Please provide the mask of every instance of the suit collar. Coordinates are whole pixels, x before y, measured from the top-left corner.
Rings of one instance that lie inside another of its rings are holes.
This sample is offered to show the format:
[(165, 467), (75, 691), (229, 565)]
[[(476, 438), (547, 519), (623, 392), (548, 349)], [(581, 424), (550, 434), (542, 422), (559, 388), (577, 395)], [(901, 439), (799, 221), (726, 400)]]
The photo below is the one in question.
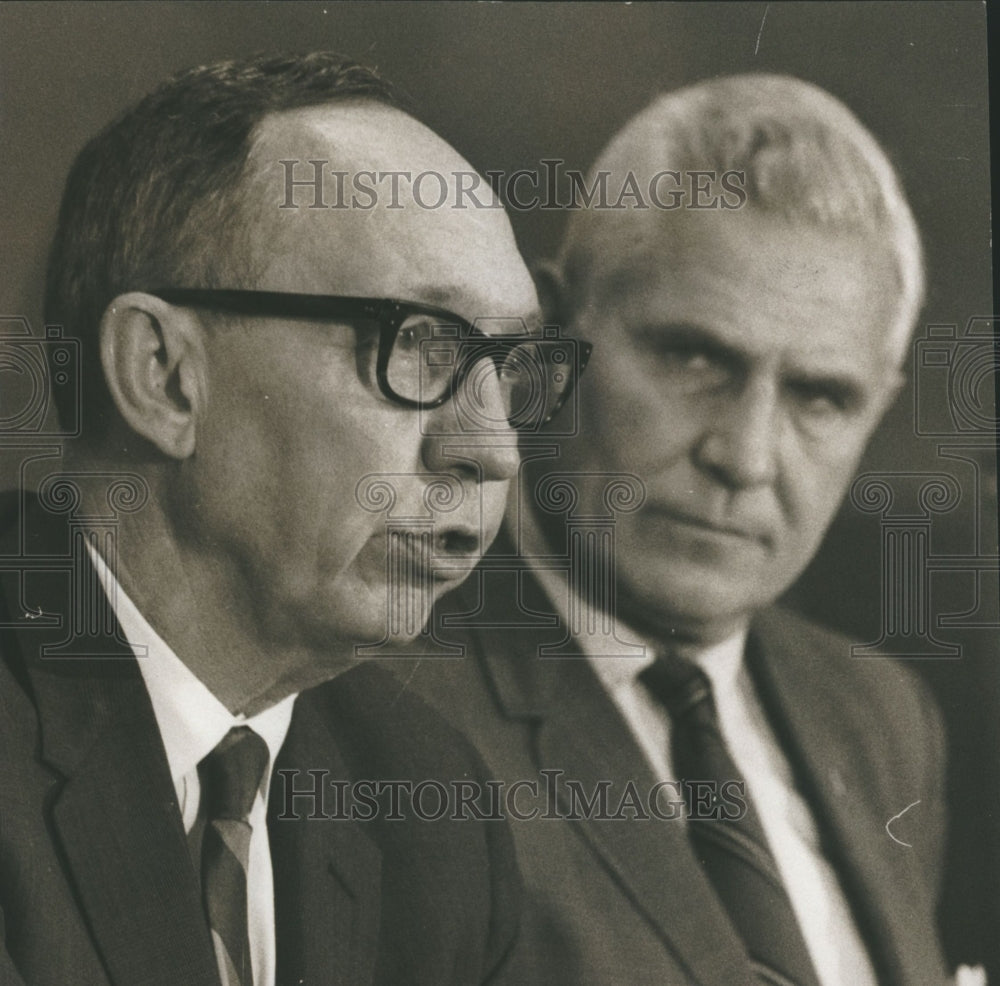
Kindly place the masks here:
[(275, 885), (276, 936), (279, 943), (277, 983), (320, 983), (332, 986), (365, 986), (373, 981), (380, 926), (381, 908), (381, 852), (360, 823), (335, 817), (344, 807), (338, 803), (331, 781), (353, 780), (315, 695), (307, 692), (299, 697), (289, 733), (275, 767), (269, 803), (269, 834)]
[[(572, 820), (604, 866), (686, 970), (691, 982), (712, 986), (748, 984), (748, 958), (718, 900), (694, 856), (681, 821), (655, 818), (633, 820), (628, 811), (616, 819), (580, 818)], [(615, 779), (609, 791), (610, 815), (621, 805), (629, 779), (644, 803), (656, 782), (644, 759), (637, 752), (635, 741), (585, 658), (564, 660), (559, 670), (560, 690), (551, 689), (548, 710), (536, 727), (538, 768), (565, 772), (565, 780), (578, 781), (586, 794), (599, 790), (602, 780)], [(564, 783), (559, 789), (561, 810), (565, 817), (573, 810)], [(658, 803), (665, 807), (672, 797), (667, 790)]]
[[(747, 658), (765, 708), (826, 838), (827, 845), (884, 981), (895, 986), (938, 983), (943, 975), (928, 958), (928, 944), (900, 902), (924, 893), (910, 868), (891, 865), (885, 853), (885, 821), (863, 795), (893, 782), (887, 769), (871, 762), (871, 722), (844, 729), (843, 696), (855, 693), (844, 680), (846, 663), (802, 674), (803, 660), (830, 660), (830, 653), (802, 654), (802, 636), (781, 613), (765, 610), (752, 622)], [(639, 768), (635, 742), (583, 656), (558, 660), (539, 658), (539, 646), (566, 638), (565, 627), (530, 571), (480, 569), (484, 582), (476, 593), (483, 608), (476, 613), (480, 626), (504, 626), (503, 635), (480, 631), (479, 648), (489, 684), (503, 713), (509, 718), (533, 721), (538, 767), (564, 770), (567, 776), (592, 785), (602, 778), (634, 778), (646, 786), (653, 783), (643, 763)], [(689, 970), (694, 981), (709, 984), (739, 982), (742, 952), (685, 843), (673, 839), (683, 831), (667, 823), (629, 824), (574, 821), (604, 864)], [(535, 625), (510, 628), (511, 598), (519, 600), (515, 611)], [(678, 908), (677, 887), (684, 887), (684, 909)], [(500, 551), (513, 554), (513, 545), (500, 539)], [(697, 947), (700, 941), (714, 944), (710, 955)], [(817, 681), (823, 681), (826, 694), (817, 694)], [(684, 926), (693, 915), (697, 926)], [(601, 724), (581, 729), (581, 723)]]
[[(65, 654), (71, 619), (68, 526), (33, 504), (20, 522), (0, 536), (0, 557), (24, 559), (24, 567), (0, 572), (0, 585), (14, 624), (5, 634), (33, 697), (39, 719), (43, 761), (65, 779), (52, 807), (53, 826), (84, 914), (113, 986), (218, 986), (218, 972), (170, 772), (151, 702), (136, 661), (115, 620), (105, 633), (86, 639), (86, 650), (103, 656), (45, 657), (46, 653)], [(275, 872), (279, 982), (299, 980), (282, 974), (286, 958), (309, 971), (307, 981), (354, 986), (370, 982), (377, 950), (380, 892), (380, 854), (357, 823), (309, 821), (294, 833), (278, 824)], [(279, 763), (303, 771), (322, 766), (333, 776), (347, 776), (332, 738), (310, 704), (300, 697)], [(13, 619), (24, 609), (45, 615), (34, 619)], [(317, 934), (317, 914), (322, 914), (329, 933)]]
[[(567, 636), (563, 622), (553, 611), (552, 605), (531, 571), (485, 567), (477, 569), (461, 588), (449, 596), (436, 610), (436, 618), (444, 617), (444, 628), (457, 625), (466, 613), (474, 617), (473, 627), (492, 628), (486, 631), (472, 630), (481, 642), (479, 652), (486, 666), (489, 685), (502, 712), (509, 718), (535, 720), (545, 717), (558, 689), (558, 683), (554, 675), (546, 672), (554, 664), (539, 658), (539, 647), (550, 642), (554, 643)], [(511, 622), (511, 612), (516, 613), (515, 622)], [(501, 634), (490, 632), (501, 627)], [(493, 644), (502, 640), (502, 647)], [(445, 612), (454, 609), (457, 613)]]
[[(555, 782), (562, 814), (571, 814), (565, 780), (578, 782), (587, 797), (609, 779), (615, 779), (609, 793), (610, 813), (614, 813), (625, 793), (625, 781), (630, 778), (643, 800), (656, 781), (637, 749), (635, 741), (585, 657), (540, 658), (539, 646), (566, 640), (565, 626), (552, 613), (552, 605), (530, 572), (485, 571), (483, 585), (468, 590), (482, 605), (475, 615), (481, 626), (506, 625), (501, 636), (490, 630), (478, 632), (478, 647), (495, 700), (506, 717), (533, 722), (533, 755), (540, 770), (561, 771)], [(748, 981), (748, 958), (696, 860), (681, 824), (667, 820), (630, 821), (573, 817), (568, 823), (576, 827), (605, 868), (648, 921), (687, 972), (692, 984), (737, 986)], [(510, 602), (515, 592), (523, 622), (536, 625), (510, 627)]]
[[(64, 778), (51, 807), (54, 836), (66, 858), (70, 878), (111, 982), (117, 986), (174, 986), (178, 982), (217, 986), (218, 974), (165, 755), (147, 693), (134, 658), (113, 621), (107, 632), (72, 638), (74, 615), (69, 574), (70, 550), (67, 526), (35, 506), (4, 537), (0, 553), (24, 558), (24, 567), (3, 572), (3, 593), (14, 622), (7, 641), (17, 651), (38, 712), (42, 760)], [(31, 620), (16, 620), (21, 610), (45, 615)], [(108, 605), (98, 589), (97, 605)], [(89, 567), (76, 573), (94, 577)]]
[(753, 624), (747, 657), (759, 694), (826, 840), (826, 852), (833, 860), (883, 982), (900, 986), (940, 984), (946, 973), (927, 957), (933, 950), (923, 927), (913, 920), (905, 902), (919, 900), (925, 892), (912, 865), (899, 865), (885, 828), (889, 816), (882, 817), (879, 804), (906, 805), (913, 792), (900, 790), (896, 796), (892, 765), (872, 758), (872, 738), (879, 725), (866, 719), (864, 709), (852, 708), (849, 696), (858, 694), (857, 676), (871, 669), (862, 662), (850, 662), (845, 639), (843, 659), (830, 648), (811, 647), (804, 622), (775, 610), (761, 612)]

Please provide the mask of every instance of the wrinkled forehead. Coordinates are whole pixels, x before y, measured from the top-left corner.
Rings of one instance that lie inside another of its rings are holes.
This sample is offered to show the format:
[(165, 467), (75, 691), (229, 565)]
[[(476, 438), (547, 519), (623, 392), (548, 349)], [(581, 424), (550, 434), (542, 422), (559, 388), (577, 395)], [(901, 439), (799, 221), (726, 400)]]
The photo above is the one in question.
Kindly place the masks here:
[[(763, 289), (773, 286), (781, 274), (793, 273), (803, 290), (860, 257), (868, 258), (867, 270), (884, 280), (885, 291), (894, 301), (898, 291), (896, 269), (881, 237), (867, 231), (829, 227), (749, 206), (735, 210), (634, 210), (591, 214), (587, 223), (577, 224), (573, 248), (563, 260), (575, 269), (579, 287), (589, 297), (599, 296), (607, 302), (653, 282), (666, 285), (696, 278), (707, 268), (718, 268), (722, 256), (735, 268), (758, 271)], [(852, 286), (845, 278), (841, 286), (845, 291)]]
[(274, 290), (397, 298), (420, 301), (449, 308), (470, 320), (501, 316), (534, 316), (537, 306), (532, 280), (518, 252), (508, 219), (487, 182), (452, 148), (429, 129), (401, 111), (365, 100), (274, 115), (260, 124), (250, 159), (253, 177), (248, 188), (257, 233), (252, 240), (259, 286)]
[(738, 212), (675, 213), (668, 218), (636, 214), (629, 223), (616, 216), (594, 254), (575, 289), (577, 312), (587, 311), (587, 334), (622, 326), (685, 327), (753, 353), (792, 351), (798, 354), (836, 351), (888, 355), (894, 363), (900, 357), (892, 330), (898, 310), (897, 272), (891, 258), (871, 237), (825, 230), (748, 209)]

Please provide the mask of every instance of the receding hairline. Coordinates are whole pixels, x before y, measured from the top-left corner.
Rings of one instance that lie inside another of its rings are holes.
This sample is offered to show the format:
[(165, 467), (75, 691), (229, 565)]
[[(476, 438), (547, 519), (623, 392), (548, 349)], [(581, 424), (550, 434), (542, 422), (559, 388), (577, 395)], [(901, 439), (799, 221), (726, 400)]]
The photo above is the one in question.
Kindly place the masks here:
[[(412, 197), (411, 179), (425, 170), (439, 173), (449, 185), (449, 203), (454, 197), (456, 174), (480, 175), (477, 197), (500, 204), (490, 184), (452, 144), (406, 110), (363, 95), (335, 101), (268, 113), (259, 120), (252, 131), (240, 184), (239, 207), (249, 235), (258, 239), (257, 247), (244, 240), (243, 248), (258, 256), (259, 239), (277, 233), (282, 227), (262, 218), (261, 203), (275, 198), (274, 180), (284, 181), (283, 161), (294, 161), (298, 178), (313, 178), (310, 161), (322, 162), (324, 195), (329, 205), (338, 189), (333, 173), (344, 172), (343, 188), (349, 197), (351, 176), (371, 168), (408, 172), (410, 180), (400, 180), (398, 200), (406, 209), (418, 208)], [(467, 221), (501, 227), (513, 246), (517, 245), (505, 208), (474, 209), (468, 207), (459, 211)], [(392, 199), (388, 177), (379, 182), (377, 206), (364, 212), (368, 216), (379, 213)], [(327, 216), (327, 210), (311, 210), (304, 207), (274, 213), (294, 218), (301, 213)], [(306, 200), (314, 193), (308, 187), (297, 194)], [(438, 210), (418, 209), (429, 216)], [(329, 216), (333, 220), (342, 213), (334, 212)]]
[[(481, 181), (475, 192), (482, 199), (499, 204), (492, 187), (481, 174), (455, 147), (408, 111), (363, 95), (326, 103), (268, 113), (259, 120), (250, 135), (242, 180), (244, 194), (280, 162), (293, 160), (307, 177), (312, 174), (307, 166), (312, 160), (321, 161), (331, 188), (333, 184), (332, 171), (347, 170), (349, 187), (350, 169), (364, 170), (375, 162), (386, 166), (383, 176), (395, 171), (406, 172), (410, 180), (422, 171), (436, 171), (447, 181), (453, 182), (455, 173), (478, 175)], [(399, 187), (400, 197), (408, 194), (408, 181), (401, 181)], [(502, 207), (485, 211), (507, 212)]]

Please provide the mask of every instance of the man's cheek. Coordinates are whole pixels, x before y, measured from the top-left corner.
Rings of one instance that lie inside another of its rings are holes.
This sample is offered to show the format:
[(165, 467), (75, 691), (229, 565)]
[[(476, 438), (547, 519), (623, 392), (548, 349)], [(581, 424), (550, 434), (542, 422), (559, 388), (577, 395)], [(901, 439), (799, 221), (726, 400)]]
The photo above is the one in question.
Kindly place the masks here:
[[(480, 499), (480, 509), (476, 517), (474, 511), (470, 511), (469, 515), (473, 522), (477, 522), (483, 537), (490, 543), (494, 539), (502, 521), (506, 508), (509, 483), (504, 483), (490, 484), (490, 488), (483, 489)], [(485, 551), (489, 544), (484, 542), (481, 549)]]
[(810, 556), (818, 546), (841, 504), (846, 487), (843, 476), (834, 471), (818, 470), (807, 476), (800, 475), (787, 482), (783, 498), (783, 527), (781, 538), (787, 550)]

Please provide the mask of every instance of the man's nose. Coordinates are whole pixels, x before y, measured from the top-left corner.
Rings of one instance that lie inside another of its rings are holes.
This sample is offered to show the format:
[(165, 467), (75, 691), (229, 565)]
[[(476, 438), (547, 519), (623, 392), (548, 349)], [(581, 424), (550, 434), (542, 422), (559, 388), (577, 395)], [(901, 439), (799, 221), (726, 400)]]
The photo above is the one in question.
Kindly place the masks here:
[(740, 391), (727, 397), (725, 406), (715, 406), (713, 418), (706, 426), (694, 451), (700, 466), (711, 473), (716, 479), (731, 488), (744, 488), (767, 484), (775, 480), (781, 427), (778, 388), (775, 382), (763, 376), (746, 380)]
[(491, 362), (473, 369), (460, 384), (452, 398), (442, 406), (424, 414), (422, 424), (424, 431), (423, 460), (429, 471), (453, 471), (458, 468), (479, 472), (479, 482), (510, 480), (516, 475), (520, 459), (517, 436), (508, 419), (508, 402), (505, 398), (503, 386)]

